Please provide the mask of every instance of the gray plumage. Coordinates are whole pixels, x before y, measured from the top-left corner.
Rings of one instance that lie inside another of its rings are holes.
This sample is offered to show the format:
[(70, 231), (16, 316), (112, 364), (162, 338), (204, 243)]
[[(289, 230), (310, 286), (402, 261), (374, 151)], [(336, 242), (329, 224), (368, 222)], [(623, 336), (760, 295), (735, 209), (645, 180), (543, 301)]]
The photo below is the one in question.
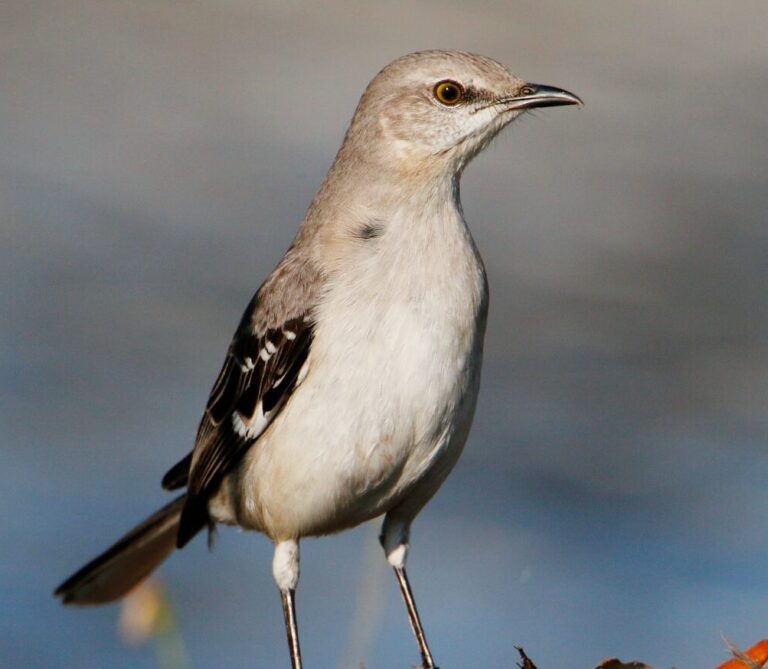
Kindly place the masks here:
[(239, 325), (201, 421), (193, 451), (167, 474), (162, 483), (170, 489), (187, 485), (187, 493), (139, 527), (56, 591), (68, 603), (98, 603), (124, 594), (176, 545), (182, 546), (202, 528), (221, 522), (265, 532), (276, 544), (273, 572), (282, 596), (293, 666), (301, 665), (292, 599), (299, 575), (299, 540), (305, 536), (329, 534), (385, 514), (381, 541), (390, 564), (395, 568), (426, 667), (434, 667), (405, 574), (410, 523), (443, 482), (461, 453), (472, 421), (479, 383), (488, 300), (487, 282), (482, 261), (464, 220), (459, 197), (459, 180), (464, 167), (499, 131), (527, 108), (578, 103), (578, 98), (562, 90), (525, 83), (492, 59), (462, 52), (434, 51), (410, 54), (382, 69), (365, 90), (338, 153), (289, 250), (255, 295)]

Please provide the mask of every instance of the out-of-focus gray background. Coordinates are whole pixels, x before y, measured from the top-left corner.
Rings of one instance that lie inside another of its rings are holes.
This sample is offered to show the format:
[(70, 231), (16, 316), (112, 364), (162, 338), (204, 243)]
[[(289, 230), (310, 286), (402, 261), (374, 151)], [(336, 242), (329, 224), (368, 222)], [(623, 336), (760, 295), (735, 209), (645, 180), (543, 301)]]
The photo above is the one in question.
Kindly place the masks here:
[[(153, 667), (152, 651), (123, 647), (114, 629), (118, 608), (66, 611), (49, 595), (56, 583), (166, 499), (158, 479), (190, 447), (197, 420), (243, 307), (282, 253), (331, 161), (362, 89), (379, 68), (404, 52), (433, 47), (463, 48), (493, 56), (527, 79), (565, 87), (584, 97), (586, 108), (545, 110), (516, 124), (472, 165), (463, 179), (464, 208), (488, 267), (492, 296), (484, 382), (473, 433), (461, 464), (415, 525), (410, 573), (436, 655), (444, 667), (512, 667), (515, 642), (523, 645), (541, 667), (590, 667), (607, 654), (640, 658), (659, 667), (712, 667), (724, 657), (721, 631), (743, 646), (768, 634), (768, 298), (768, 5), (763, 2), (568, 2), (564, 0), (388, 3), (215, 0), (196, 2), (9, 1), (0, 4), (0, 408), (3, 434), (0, 467), (0, 665), (7, 667)], [(287, 667), (279, 601), (270, 572), (271, 547), (264, 538), (224, 528), (212, 554), (199, 539), (162, 568), (194, 667)], [(418, 657), (398, 596), (370, 527), (304, 543), (298, 613), (309, 667), (410, 667)]]

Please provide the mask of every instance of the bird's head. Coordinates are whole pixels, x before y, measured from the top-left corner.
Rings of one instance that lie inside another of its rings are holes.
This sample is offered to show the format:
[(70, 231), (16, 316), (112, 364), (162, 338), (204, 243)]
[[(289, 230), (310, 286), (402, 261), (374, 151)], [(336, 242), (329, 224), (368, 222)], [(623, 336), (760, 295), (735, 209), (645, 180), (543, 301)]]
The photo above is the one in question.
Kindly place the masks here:
[(346, 141), (355, 144), (354, 150), (375, 153), (370, 156), (375, 162), (407, 172), (437, 169), (441, 171), (459, 172), (502, 129), (526, 110), (538, 107), (581, 104), (580, 97), (561, 89), (527, 82), (515, 76), (499, 63), (489, 58), (460, 51), (425, 51), (407, 55), (396, 60), (380, 71), (368, 86), (360, 101)]

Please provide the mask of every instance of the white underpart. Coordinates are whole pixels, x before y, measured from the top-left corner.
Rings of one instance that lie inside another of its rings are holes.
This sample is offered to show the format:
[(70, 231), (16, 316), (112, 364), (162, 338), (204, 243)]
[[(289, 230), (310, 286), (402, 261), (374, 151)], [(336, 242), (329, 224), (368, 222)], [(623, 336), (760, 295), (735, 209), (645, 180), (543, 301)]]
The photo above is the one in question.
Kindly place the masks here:
[(291, 590), (295, 590), (299, 580), (300, 570), (299, 558), (300, 559), (298, 542), (294, 540), (288, 540), (276, 543), (273, 559), (273, 575), (279, 589), (284, 592)]
[[(263, 531), (274, 538), (307, 536), (337, 531), (387, 512), (397, 515), (405, 526), (437, 489), (458, 458), (468, 432), (477, 393), (486, 301), (483, 267), (452, 193), (434, 190), (426, 203), (410, 197), (387, 216), (383, 235), (363, 245), (354, 238), (342, 270), (336, 273), (316, 310), (312, 349), (297, 378), (300, 384), (242, 463), (240, 507), (235, 515), (239, 524)], [(407, 553), (400, 536), (386, 547), (395, 564), (403, 560)]]
[[(306, 376), (309, 368), (309, 361), (307, 360), (300, 369), (298, 374), (296, 383), (298, 384), (302, 383)], [(280, 380), (281, 382), (284, 377), (281, 377)]]

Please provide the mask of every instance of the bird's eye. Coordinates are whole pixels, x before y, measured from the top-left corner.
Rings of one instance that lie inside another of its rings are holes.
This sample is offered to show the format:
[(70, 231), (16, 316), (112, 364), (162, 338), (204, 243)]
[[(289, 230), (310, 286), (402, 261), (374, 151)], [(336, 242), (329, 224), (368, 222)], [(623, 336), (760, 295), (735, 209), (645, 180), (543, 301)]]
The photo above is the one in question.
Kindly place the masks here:
[(448, 106), (453, 106), (459, 103), (464, 98), (464, 88), (458, 83), (451, 80), (445, 80), (438, 83), (434, 89), (434, 97), (441, 103)]
[(533, 87), (529, 86), (524, 86), (520, 89), (519, 94), (521, 96), (529, 96), (534, 95), (536, 91)]

